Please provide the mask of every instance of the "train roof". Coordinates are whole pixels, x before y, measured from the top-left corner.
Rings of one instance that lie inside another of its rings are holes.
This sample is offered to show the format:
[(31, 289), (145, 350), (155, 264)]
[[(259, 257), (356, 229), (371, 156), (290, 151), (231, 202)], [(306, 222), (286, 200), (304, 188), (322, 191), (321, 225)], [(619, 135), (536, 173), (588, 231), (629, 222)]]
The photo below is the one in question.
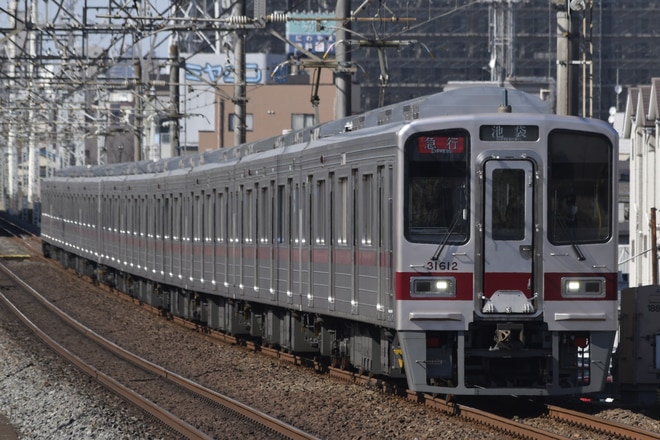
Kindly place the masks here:
[(145, 174), (193, 168), (205, 164), (232, 161), (259, 152), (305, 143), (346, 133), (392, 124), (404, 124), (413, 120), (427, 117), (487, 113), (494, 113), (509, 106), (512, 113), (550, 114), (551, 110), (550, 104), (534, 95), (516, 89), (487, 86), (477, 86), (448, 91), (409, 100), (372, 110), (362, 114), (351, 116), (269, 138), (232, 147), (174, 157), (157, 161), (145, 161), (96, 166), (85, 166), (69, 167), (56, 172), (56, 177), (89, 177)]

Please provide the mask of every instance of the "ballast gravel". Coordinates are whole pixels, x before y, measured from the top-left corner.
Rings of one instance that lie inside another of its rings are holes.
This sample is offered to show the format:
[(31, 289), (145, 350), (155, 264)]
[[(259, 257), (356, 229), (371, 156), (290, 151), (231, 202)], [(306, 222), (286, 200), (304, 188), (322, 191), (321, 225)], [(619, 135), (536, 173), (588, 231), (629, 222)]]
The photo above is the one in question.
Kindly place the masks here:
[[(168, 434), (154, 430), (152, 422), (142, 413), (114, 395), (42, 346), (39, 341), (18, 324), (0, 305), (0, 414), (4, 415), (15, 429), (19, 439), (94, 439), (98, 440), (135, 439), (151, 439), (168, 438)], [(0, 439), (5, 439), (0, 429)]]

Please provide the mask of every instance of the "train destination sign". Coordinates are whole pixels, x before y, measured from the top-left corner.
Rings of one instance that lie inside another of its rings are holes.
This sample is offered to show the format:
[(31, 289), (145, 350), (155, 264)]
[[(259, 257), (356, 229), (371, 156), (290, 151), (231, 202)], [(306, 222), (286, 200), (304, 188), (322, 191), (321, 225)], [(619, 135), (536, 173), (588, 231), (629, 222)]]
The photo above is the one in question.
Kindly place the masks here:
[(533, 142), (538, 140), (539, 136), (539, 130), (538, 126), (532, 125), (481, 125), (479, 135), (481, 141), (502, 141), (513, 142), (524, 141)]

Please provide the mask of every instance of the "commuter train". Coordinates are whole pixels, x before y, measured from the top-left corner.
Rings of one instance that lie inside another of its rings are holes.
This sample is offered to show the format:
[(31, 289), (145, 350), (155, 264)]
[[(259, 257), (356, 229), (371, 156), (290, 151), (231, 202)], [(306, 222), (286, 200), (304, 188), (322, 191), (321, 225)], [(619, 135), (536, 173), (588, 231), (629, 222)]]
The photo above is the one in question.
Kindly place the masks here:
[(497, 87), (477, 87), (435, 94), (267, 139), (228, 148), (154, 161), (65, 169), (42, 184), (42, 235), (44, 254), (175, 316), (282, 351), (310, 355), (335, 367), (404, 379), (412, 391), (450, 395), (566, 395), (601, 391), (607, 376), (617, 324), (617, 135), (609, 124), (596, 120), (551, 114), (548, 105), (533, 95)]

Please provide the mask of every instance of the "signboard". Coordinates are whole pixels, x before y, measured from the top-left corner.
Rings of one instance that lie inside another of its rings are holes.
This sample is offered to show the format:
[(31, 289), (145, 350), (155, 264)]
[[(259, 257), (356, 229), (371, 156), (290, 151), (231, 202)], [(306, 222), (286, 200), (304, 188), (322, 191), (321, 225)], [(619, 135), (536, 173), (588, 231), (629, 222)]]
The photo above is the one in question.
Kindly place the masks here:
[[(321, 55), (327, 53), (334, 54), (335, 30), (339, 24), (335, 19), (336, 15), (333, 13), (290, 13), (288, 16), (290, 20), (286, 24), (286, 38), (310, 52)], [(287, 54), (300, 55), (303, 53), (298, 48), (288, 43), (286, 49)], [(303, 20), (306, 18), (310, 18), (310, 20)], [(328, 18), (328, 20), (321, 20), (324, 18)]]
[[(234, 67), (232, 61), (233, 56), (229, 55), (229, 63), (226, 57), (214, 54), (205, 54), (189, 55), (183, 54), (188, 56), (184, 70), (182, 70), (185, 82), (189, 85), (196, 84), (203, 85), (208, 83), (221, 85), (234, 83)], [(273, 78), (271, 74), (280, 63), (285, 59), (283, 55), (275, 55), (251, 53), (246, 55), (245, 74), (247, 84), (265, 84), (286, 81), (286, 69), (281, 69), (282, 73), (278, 76)]]
[(479, 132), (480, 140), (485, 141), (505, 141), (509, 142), (526, 141), (534, 142), (538, 140), (539, 136), (539, 130), (538, 126), (526, 125), (482, 125)]

